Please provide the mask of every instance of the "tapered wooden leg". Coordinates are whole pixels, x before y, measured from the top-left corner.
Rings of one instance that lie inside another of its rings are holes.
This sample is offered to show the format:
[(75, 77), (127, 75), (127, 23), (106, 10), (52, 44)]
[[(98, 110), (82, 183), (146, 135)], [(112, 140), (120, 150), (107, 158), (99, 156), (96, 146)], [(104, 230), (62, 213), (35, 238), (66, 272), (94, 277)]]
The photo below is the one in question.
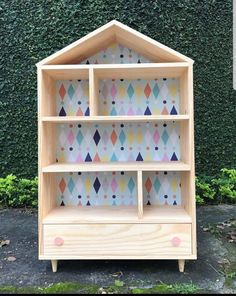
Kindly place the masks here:
[(54, 273), (57, 272), (58, 262), (58, 260), (51, 260), (52, 270)]
[(184, 272), (185, 262), (185, 260), (178, 260), (179, 270), (179, 272)]

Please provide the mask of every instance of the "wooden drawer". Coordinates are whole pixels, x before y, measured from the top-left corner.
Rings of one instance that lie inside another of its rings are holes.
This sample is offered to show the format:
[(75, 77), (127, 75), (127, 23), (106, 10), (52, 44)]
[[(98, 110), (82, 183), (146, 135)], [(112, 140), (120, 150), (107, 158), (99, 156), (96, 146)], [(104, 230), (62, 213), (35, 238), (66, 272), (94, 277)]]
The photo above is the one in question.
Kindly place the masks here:
[(98, 258), (123, 257), (128, 256), (140, 258), (165, 257), (165, 255), (191, 255), (191, 224), (102, 224), (83, 224), (79, 225), (72, 224), (62, 225), (44, 225), (44, 230), (43, 234), (44, 240), (44, 256), (58, 256), (58, 258), (72, 259), (77, 257), (92, 258)]

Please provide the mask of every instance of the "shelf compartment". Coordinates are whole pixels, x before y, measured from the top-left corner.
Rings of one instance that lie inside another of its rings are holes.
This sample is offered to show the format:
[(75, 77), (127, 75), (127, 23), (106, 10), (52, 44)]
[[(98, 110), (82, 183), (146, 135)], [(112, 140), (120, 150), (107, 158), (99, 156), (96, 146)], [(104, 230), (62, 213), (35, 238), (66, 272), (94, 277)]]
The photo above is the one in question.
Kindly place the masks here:
[(111, 207), (128, 206), (126, 207), (137, 206), (137, 176), (136, 172), (89, 172), (80, 172), (76, 173), (58, 173), (55, 177), (57, 206), (69, 207), (72, 206), (80, 208), (87, 207), (98, 207), (102, 206)]
[(149, 172), (143, 172), (143, 202), (144, 206), (148, 207), (157, 206), (173, 206), (173, 207), (182, 205), (181, 182), (181, 172), (172, 171), (166, 172), (168, 171), (153, 171)]
[(136, 161), (140, 163), (144, 161), (166, 162), (168, 161), (173, 162), (181, 160), (180, 145), (180, 126), (179, 122), (170, 122), (132, 123), (98, 123), (60, 124), (56, 125), (56, 141), (55, 162), (61, 163), (66, 162), (66, 163), (103, 162), (103, 163), (110, 162), (131, 162)]
[(119, 163), (121, 162), (113, 163), (83, 163), (79, 164), (63, 163), (57, 163), (46, 166), (41, 169), (43, 173), (66, 172), (79, 172), (77, 171), (86, 172), (112, 171), (135, 171), (139, 170), (144, 171), (149, 171), (153, 170), (160, 171), (190, 171), (190, 165), (180, 161), (176, 161), (174, 162), (144, 162), (140, 163), (134, 162), (129, 162)]
[(180, 89), (179, 80), (175, 78), (151, 79), (125, 79), (105, 79), (99, 80), (98, 114), (101, 115), (119, 116), (126, 115), (130, 116), (137, 115), (175, 115), (179, 114)]
[(152, 221), (158, 219), (164, 223), (192, 223), (191, 208), (190, 204), (192, 199), (190, 195), (190, 189), (191, 185), (188, 181), (190, 177), (190, 172), (186, 171), (165, 171), (147, 171), (142, 173), (143, 203), (143, 221)]
[(57, 116), (61, 117), (72, 116), (89, 116), (90, 112), (89, 80), (89, 69), (80, 69), (73, 72), (72, 73), (68, 70), (42, 70), (42, 87), (41, 106), (41, 110), (42, 116)]
[(163, 121), (178, 121), (189, 120), (189, 115), (150, 115), (148, 116), (144, 115), (140, 115), (128, 116), (124, 115), (122, 116), (87, 116), (89, 117), (81, 116), (83, 117), (75, 116), (64, 117), (56, 116), (46, 116), (42, 117), (42, 121), (44, 122), (59, 123), (66, 123), (93, 122), (142, 122)]
[(98, 102), (98, 115), (115, 116), (130, 115), (128, 116), (139, 115), (168, 115), (187, 114), (187, 109), (183, 108), (185, 94), (184, 90), (185, 86), (183, 82), (183, 76), (186, 75), (187, 67), (171, 67), (167, 68), (155, 67), (143, 67), (139, 69), (132, 67), (117, 67), (113, 70), (109, 68), (100, 69), (98, 68), (94, 68), (94, 76), (96, 79), (96, 84), (99, 88), (96, 99)]

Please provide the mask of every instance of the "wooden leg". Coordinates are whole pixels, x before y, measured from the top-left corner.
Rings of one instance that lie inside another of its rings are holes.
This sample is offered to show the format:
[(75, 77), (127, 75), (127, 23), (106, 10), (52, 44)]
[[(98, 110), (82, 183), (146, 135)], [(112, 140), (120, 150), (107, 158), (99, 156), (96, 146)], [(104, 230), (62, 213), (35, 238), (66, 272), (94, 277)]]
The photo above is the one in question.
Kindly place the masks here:
[(52, 270), (54, 273), (57, 272), (58, 260), (51, 260)]
[(179, 272), (184, 272), (185, 262), (185, 260), (178, 260), (179, 270)]

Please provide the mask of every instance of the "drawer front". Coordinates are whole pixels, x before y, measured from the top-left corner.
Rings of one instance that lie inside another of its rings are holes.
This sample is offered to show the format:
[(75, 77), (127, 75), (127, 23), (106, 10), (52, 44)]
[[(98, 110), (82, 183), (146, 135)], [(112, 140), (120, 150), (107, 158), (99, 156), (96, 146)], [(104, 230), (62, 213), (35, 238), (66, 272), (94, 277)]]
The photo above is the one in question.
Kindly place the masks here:
[(44, 255), (49, 256), (60, 256), (71, 257), (75, 256), (94, 257), (99, 256), (103, 257), (116, 256), (136, 256), (145, 257), (169, 255), (191, 255), (191, 224), (105, 224), (87, 224), (75, 225), (44, 225), (44, 230), (43, 234), (44, 240)]

